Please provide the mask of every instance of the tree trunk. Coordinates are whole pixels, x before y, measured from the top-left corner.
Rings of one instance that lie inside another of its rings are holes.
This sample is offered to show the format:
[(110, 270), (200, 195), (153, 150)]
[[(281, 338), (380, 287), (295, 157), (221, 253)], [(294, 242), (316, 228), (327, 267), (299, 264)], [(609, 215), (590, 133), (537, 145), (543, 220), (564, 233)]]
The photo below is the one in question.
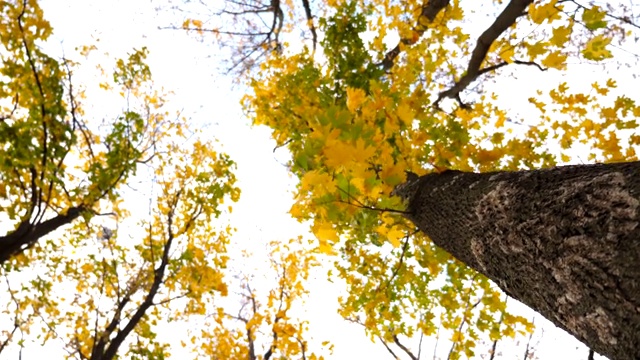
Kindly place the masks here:
[(509, 295), (529, 306), (597, 352), (612, 359), (640, 359), (640, 231), (638, 210), (640, 203), (640, 162), (568, 166), (533, 171), (478, 173), (451, 171), (417, 177), (400, 186), (395, 192), (408, 202), (407, 217), (435, 243), (472, 268), (487, 276)]

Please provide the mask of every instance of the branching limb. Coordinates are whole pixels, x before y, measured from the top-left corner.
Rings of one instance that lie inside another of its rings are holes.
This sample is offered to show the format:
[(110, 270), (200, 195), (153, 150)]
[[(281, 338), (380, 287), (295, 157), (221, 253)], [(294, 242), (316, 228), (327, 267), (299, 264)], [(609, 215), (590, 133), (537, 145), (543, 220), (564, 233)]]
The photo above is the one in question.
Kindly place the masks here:
[(34, 245), (40, 237), (44, 236), (62, 226), (70, 223), (82, 214), (85, 209), (84, 205), (69, 208), (65, 214), (60, 214), (48, 220), (34, 225), (27, 219), (23, 220), (15, 230), (4, 236), (0, 236), (0, 264), (5, 262), (13, 256), (24, 251)]
[(405, 345), (400, 342), (398, 337), (395, 335), (393, 336), (394, 342), (400, 349), (401, 349), (413, 360), (419, 360), (419, 358), (412, 353)]
[(394, 352), (388, 345), (386, 341), (379, 335), (378, 334), (378, 338), (383, 345), (386, 349), (391, 355), (393, 358), (394, 359), (398, 359), (398, 357)]
[(494, 69), (486, 70), (480, 68), (485, 59), (491, 45), (501, 34), (514, 24), (516, 20), (524, 14), (527, 7), (534, 0), (511, 0), (494, 22), (478, 39), (476, 46), (473, 51), (465, 74), (450, 88), (440, 93), (434, 105), (437, 109), (439, 102), (446, 98), (456, 98), (463, 108), (465, 107), (460, 100), (459, 95), (468, 85), (484, 73), (505, 65), (493, 65)]

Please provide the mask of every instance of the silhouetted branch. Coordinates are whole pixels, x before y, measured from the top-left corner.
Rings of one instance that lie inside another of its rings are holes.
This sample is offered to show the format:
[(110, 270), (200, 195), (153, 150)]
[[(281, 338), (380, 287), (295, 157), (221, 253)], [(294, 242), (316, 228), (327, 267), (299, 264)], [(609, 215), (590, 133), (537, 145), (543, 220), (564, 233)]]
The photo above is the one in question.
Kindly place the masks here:
[(302, 0), (302, 2), (308, 24), (309, 29), (312, 35), (313, 49), (315, 51), (317, 43), (317, 35), (315, 26), (313, 20), (313, 16), (311, 12), (309, 0)]
[(456, 98), (463, 108), (465, 107), (459, 98), (459, 94), (472, 82), (476, 79), (483, 73), (489, 71), (480, 68), (492, 43), (505, 31), (514, 24), (517, 18), (526, 14), (525, 10), (534, 0), (511, 0), (507, 6), (488, 29), (484, 31), (477, 41), (476, 46), (473, 51), (465, 74), (450, 88), (440, 93), (434, 105), (437, 108), (441, 100), (445, 98)]
[(413, 360), (419, 360), (419, 358), (412, 353), (405, 345), (400, 342), (398, 337), (395, 335), (393, 336), (394, 342), (400, 349), (401, 349)]

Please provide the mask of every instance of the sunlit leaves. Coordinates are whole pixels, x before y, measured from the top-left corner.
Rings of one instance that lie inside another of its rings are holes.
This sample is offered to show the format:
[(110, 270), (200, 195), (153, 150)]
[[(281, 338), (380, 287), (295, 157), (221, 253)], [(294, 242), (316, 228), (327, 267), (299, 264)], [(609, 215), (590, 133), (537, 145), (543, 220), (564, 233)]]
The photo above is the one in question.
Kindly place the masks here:
[(589, 60), (593, 60), (598, 61), (606, 59), (612, 57), (611, 52), (606, 48), (612, 40), (602, 35), (598, 35), (588, 41), (585, 48), (582, 52), (585, 58)]
[(328, 254), (333, 254), (333, 246), (338, 242), (339, 238), (336, 230), (329, 224), (324, 224), (320, 223), (313, 227), (312, 230), (315, 235), (319, 241), (319, 248), (320, 252)]
[[(195, 129), (190, 129), (188, 120), (165, 110), (166, 94), (154, 84), (146, 61), (147, 49), (133, 50), (126, 58), (112, 60), (113, 73), (100, 72), (100, 88), (122, 101), (105, 113), (86, 113), (84, 89), (91, 86), (74, 78), (83, 65), (78, 61), (52, 59), (39, 47), (51, 31), (36, 1), (3, 2), (0, 26), (3, 60), (0, 81), (0, 178), (3, 184), (0, 194), (0, 209), (5, 220), (1, 239), (3, 291), (11, 295), (3, 298), (3, 324), (15, 324), (14, 332), (23, 338), (5, 338), (4, 346), (19, 348), (35, 337), (48, 345), (53, 341), (69, 353), (84, 358), (112, 358), (117, 354), (127, 358), (163, 358), (169, 355), (168, 345), (158, 339), (158, 323), (183, 320), (194, 314), (205, 314), (213, 298), (228, 295), (224, 272), (228, 259), (226, 252), (232, 230), (223, 224), (214, 224), (222, 213), (224, 201), (237, 201), (240, 192), (235, 186), (234, 163), (224, 154), (215, 151), (218, 147), (212, 139), (202, 139)], [(85, 46), (78, 51), (87, 60), (91, 57), (93, 46)], [(4, 334), (12, 333), (8, 325), (1, 328)]]
[(595, 6), (584, 10), (582, 14), (582, 20), (587, 28), (590, 30), (596, 30), (601, 28), (605, 28), (607, 26), (607, 22), (604, 20), (606, 15), (606, 11), (603, 11), (599, 6)]
[(558, 1), (556, 0), (552, 0), (545, 3), (533, 3), (529, 11), (529, 14), (532, 21), (537, 24), (541, 24), (546, 21), (550, 23), (560, 18), (559, 12), (563, 7), (563, 5), (557, 5)]
[(558, 26), (552, 30), (553, 35), (550, 41), (553, 44), (558, 47), (562, 47), (570, 40), (570, 36), (572, 32), (572, 28), (571, 24), (566, 26)]
[(554, 51), (554, 52), (549, 53), (546, 58), (542, 60), (541, 65), (550, 68), (560, 69), (564, 69), (567, 56), (558, 51)]
[(129, 55), (127, 60), (121, 59), (117, 60), (113, 75), (113, 79), (115, 83), (129, 89), (133, 88), (134, 86), (139, 87), (144, 82), (149, 80), (151, 75), (149, 67), (144, 61), (148, 54), (148, 49), (144, 48), (135, 51)]
[[(639, 137), (619, 132), (636, 128), (633, 115), (638, 108), (633, 97), (608, 98), (615, 88), (614, 80), (599, 80), (594, 72), (591, 89), (578, 89), (560, 80), (555, 85), (537, 81), (535, 73), (560, 77), (575, 64), (611, 58), (611, 46), (624, 40), (625, 15), (609, 16), (612, 10), (552, 0), (532, 3), (513, 25), (495, 40), (479, 68), (488, 70), (442, 109), (432, 107), (435, 98), (463, 76), (482, 30), (470, 25), (485, 9), (453, 1), (433, 22), (422, 14), (422, 2), (333, 2), (322, 21), (324, 57), (315, 60), (306, 54), (274, 57), (263, 67), (271, 72), (255, 75), (252, 92), (243, 104), (254, 113), (254, 123), (272, 127), (277, 144), (286, 145), (292, 156), (291, 171), (301, 179), (292, 215), (301, 220), (312, 220), (312, 228), (324, 253), (339, 252), (338, 270), (350, 288), (350, 296), (342, 301), (342, 315), (350, 319), (357, 315), (369, 333), (386, 339), (419, 331), (433, 333), (433, 320), (408, 321), (412, 314), (442, 311), (439, 319), (452, 334), (455, 344), (452, 356), (471, 356), (480, 333), (495, 339), (533, 330), (526, 319), (507, 313), (503, 297), (483, 278), (436, 249), (423, 237), (413, 234), (412, 225), (392, 212), (403, 209), (398, 200), (388, 196), (393, 187), (404, 180), (404, 170), (420, 173), (449, 168), (482, 171), (544, 167), (571, 160), (571, 151), (579, 145), (594, 150), (584, 160), (620, 160), (636, 156), (632, 145)], [(515, 88), (501, 88), (490, 94), (482, 88), (504, 73), (519, 79)], [(388, 52), (390, 34), (400, 37), (399, 54), (388, 72), (380, 72)], [(529, 99), (530, 109), (514, 109), (510, 99), (539, 86), (539, 92)], [(504, 7), (486, 10), (489, 17)], [(433, 285), (438, 276), (446, 285)]]
[(361, 107), (365, 100), (366, 95), (363, 89), (347, 87), (346, 93), (347, 97), (346, 103), (347, 107), (351, 112), (355, 112), (357, 110)]
[(309, 251), (308, 244), (301, 237), (287, 241), (280, 240), (268, 242), (268, 267), (252, 269), (250, 265), (260, 258), (255, 254), (246, 254), (239, 262), (244, 271), (229, 282), (241, 299), (224, 308), (217, 305), (201, 318), (202, 330), (190, 331), (193, 335), (191, 340), (199, 355), (216, 358), (247, 358), (251, 354), (265, 354), (269, 352), (278, 358), (292, 358), (303, 357), (317, 359), (305, 337), (309, 325), (295, 314), (297, 306), (303, 301), (307, 294), (306, 281), (310, 275), (310, 271), (317, 265), (315, 255)]

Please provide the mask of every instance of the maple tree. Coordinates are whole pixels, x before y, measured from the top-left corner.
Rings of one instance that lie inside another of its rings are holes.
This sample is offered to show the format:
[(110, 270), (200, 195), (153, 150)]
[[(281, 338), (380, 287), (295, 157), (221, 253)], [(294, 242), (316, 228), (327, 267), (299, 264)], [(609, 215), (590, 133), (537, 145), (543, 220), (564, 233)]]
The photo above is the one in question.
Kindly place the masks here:
[[(1, 317), (0, 354), (18, 352), (20, 357), (30, 347), (61, 350), (66, 358), (99, 360), (165, 358), (182, 346), (190, 353), (213, 358), (243, 357), (251, 359), (277, 357), (318, 358), (305, 340), (306, 323), (291, 315), (291, 308), (304, 299), (306, 291), (303, 285), (316, 261), (301, 238), (269, 244), (274, 272), (272, 287), (262, 292), (251, 292), (252, 280), (231, 278), (228, 267), (233, 230), (220, 217), (233, 209), (225, 203), (238, 201), (240, 191), (235, 185), (234, 162), (220, 150), (214, 138), (204, 135), (179, 114), (166, 110), (170, 94), (154, 84), (147, 61), (148, 49), (134, 49), (124, 58), (97, 65), (99, 84), (83, 84), (76, 75), (105, 57), (94, 45), (83, 46), (61, 60), (47, 54), (43, 47), (53, 30), (36, 0), (21, 0), (0, 3), (0, 33), (2, 61), (0, 84), (0, 211), (4, 235), (0, 236)], [(181, 336), (172, 335), (171, 341), (161, 338), (168, 325), (189, 327)], [(102, 112), (89, 95), (113, 100), (115, 107)], [(230, 294), (240, 283), (244, 292)], [(238, 302), (244, 307), (234, 313)], [(256, 355), (264, 347), (263, 356)]]
[[(310, 220), (321, 252), (337, 256), (336, 270), (349, 286), (349, 296), (341, 300), (343, 317), (360, 319), (369, 333), (391, 343), (398, 335), (434, 334), (437, 322), (452, 333), (453, 357), (472, 357), (481, 335), (496, 339), (531, 330), (532, 324), (522, 317), (509, 313), (495, 285), (438, 247), (402, 216), (404, 204), (390, 192), (405, 180), (405, 170), (420, 174), (449, 169), (468, 171), (516, 170), (546, 168), (570, 161), (575, 153), (584, 161), (614, 162), (637, 159), (636, 149), (640, 141), (636, 131), (640, 105), (624, 87), (637, 65), (634, 34), (640, 28), (632, 5), (614, 1), (600, 4), (569, 0), (524, 0), (496, 1), (492, 4), (459, 1), (325, 0), (308, 6), (295, 1), (237, 2), (250, 14), (252, 7), (263, 9), (261, 21), (282, 24), (274, 34), (295, 46), (261, 47), (269, 55), (247, 79), (252, 91), (243, 102), (255, 125), (270, 126), (278, 146), (291, 152), (290, 171), (301, 179), (291, 214), (301, 221)], [(223, 42), (237, 35), (250, 36), (238, 22), (230, 31), (205, 17), (187, 20), (183, 27), (204, 36), (210, 32)], [(297, 30), (312, 23), (317, 25), (319, 46), (308, 40), (300, 50)], [(527, 75), (516, 91), (497, 86), (503, 78), (522, 73)], [(590, 71), (586, 87), (571, 70), (582, 63), (604, 71)], [(514, 93), (523, 95), (522, 109), (514, 108), (504, 97), (514, 98)], [(315, 10), (314, 16), (301, 16), (300, 8)], [(624, 66), (625, 72), (606, 71)], [(537, 75), (546, 82), (535, 82)]]
[(635, 309), (638, 305), (636, 293), (640, 277), (637, 266), (640, 254), (636, 251), (640, 235), (637, 225), (640, 185), (636, 176), (640, 171), (640, 161), (616, 163), (564, 166), (532, 171), (473, 173), (450, 170), (418, 177), (414, 176), (392, 192), (408, 202), (404, 216), (409, 219), (435, 243), (472, 268), (490, 278), (510, 296), (528, 305), (599, 353), (614, 359), (637, 358), (640, 336), (636, 330), (640, 321)]

